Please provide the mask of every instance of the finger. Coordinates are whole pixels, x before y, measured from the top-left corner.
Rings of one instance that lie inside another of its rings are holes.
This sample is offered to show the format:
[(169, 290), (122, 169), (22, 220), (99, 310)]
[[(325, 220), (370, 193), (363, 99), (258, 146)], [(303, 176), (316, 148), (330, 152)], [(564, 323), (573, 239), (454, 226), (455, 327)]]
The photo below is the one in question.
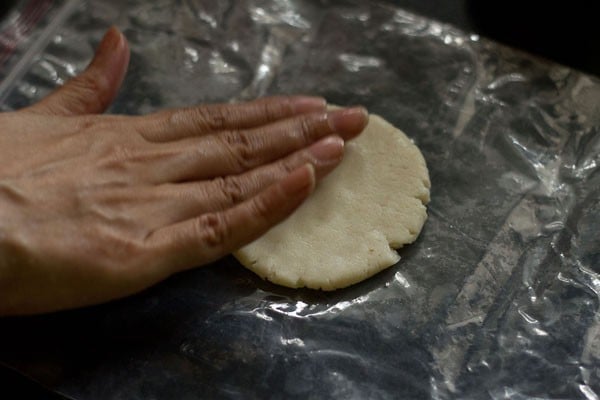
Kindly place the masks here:
[[(320, 180), (334, 169), (342, 161), (344, 149), (344, 141), (340, 138), (333, 135), (317, 142), (307, 149), (295, 153), (275, 163), (252, 170), (241, 175), (218, 178), (211, 181), (195, 182), (163, 185), (150, 189), (151, 193), (144, 195), (144, 191), (138, 194), (133, 212), (136, 219), (144, 218), (150, 224), (148, 228), (152, 229), (176, 223), (205, 213), (225, 210), (253, 197), (271, 185), (283, 179), (293, 171), (308, 163), (314, 166), (316, 180)], [(145, 205), (140, 206), (138, 198), (151, 200), (141, 202)]]
[(210, 179), (215, 177), (240, 174), (252, 169), (272, 162), (310, 145), (321, 138), (331, 135), (337, 135), (346, 140), (352, 139), (364, 129), (368, 121), (368, 115), (363, 107), (337, 110), (326, 113), (312, 113), (288, 119), (263, 127), (250, 130), (230, 131), (162, 145), (162, 151), (169, 156), (152, 163), (153, 183), (175, 182)]
[(112, 27), (107, 32), (101, 42), (92, 61), (84, 72), (74, 78), (39, 102), (22, 110), (42, 114), (63, 115), (67, 116), (74, 115), (95, 114), (104, 112), (113, 101), (122, 83), (128, 66), (130, 54), (126, 39), (116, 27)]
[(159, 142), (169, 141), (227, 130), (234, 130), (247, 129), (260, 126), (283, 119), (310, 112), (324, 111), (326, 107), (326, 101), (319, 97), (297, 96), (279, 96), (260, 99), (249, 102), (237, 104), (218, 104), (171, 110), (161, 111), (149, 116), (137, 118), (140, 124), (138, 129), (147, 140)]
[(146, 238), (146, 242), (163, 262), (159, 267), (172, 273), (213, 261), (256, 239), (292, 213), (308, 196), (315, 188), (315, 173), (312, 165), (308, 164), (297, 169), (282, 180), (270, 186), (259, 194), (225, 211), (209, 213), (157, 230)]

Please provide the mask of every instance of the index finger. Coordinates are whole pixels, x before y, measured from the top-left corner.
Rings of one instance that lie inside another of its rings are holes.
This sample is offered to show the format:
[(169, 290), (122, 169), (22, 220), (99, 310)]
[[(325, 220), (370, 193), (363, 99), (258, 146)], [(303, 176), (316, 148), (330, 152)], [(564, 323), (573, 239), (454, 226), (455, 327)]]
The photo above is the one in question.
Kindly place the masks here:
[(157, 142), (171, 141), (213, 133), (226, 130), (237, 130), (254, 128), (294, 116), (312, 112), (325, 111), (327, 104), (325, 99), (319, 97), (301, 96), (274, 96), (243, 103), (233, 104), (217, 104), (162, 111), (143, 117), (138, 117), (140, 122), (138, 129), (144, 138), (150, 141)]

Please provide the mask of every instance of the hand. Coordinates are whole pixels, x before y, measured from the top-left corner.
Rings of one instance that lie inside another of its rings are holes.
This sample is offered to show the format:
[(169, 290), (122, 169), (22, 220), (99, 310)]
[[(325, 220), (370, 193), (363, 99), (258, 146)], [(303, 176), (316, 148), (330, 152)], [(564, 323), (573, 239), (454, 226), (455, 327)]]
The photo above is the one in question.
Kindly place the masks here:
[(101, 115), (115, 96), (126, 72), (129, 56), (128, 44), (122, 34), (114, 28), (108, 31), (86, 71), (38, 103), (20, 111), (0, 114), (0, 315), (31, 314), (95, 304), (135, 293), (177, 272), (211, 262), (255, 239), (293, 212), (312, 191), (316, 181), (332, 170), (342, 160), (344, 140), (352, 139), (363, 130), (368, 118), (363, 108), (327, 112), (324, 99), (308, 97), (274, 97), (241, 104), (213, 105), (163, 111), (145, 116)]

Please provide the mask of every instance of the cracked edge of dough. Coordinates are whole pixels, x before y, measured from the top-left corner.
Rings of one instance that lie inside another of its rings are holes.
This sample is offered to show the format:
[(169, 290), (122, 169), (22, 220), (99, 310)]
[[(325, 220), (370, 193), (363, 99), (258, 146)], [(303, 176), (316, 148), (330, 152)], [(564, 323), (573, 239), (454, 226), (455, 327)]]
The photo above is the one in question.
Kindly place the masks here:
[[(413, 147), (416, 151), (421, 161), (426, 173), (426, 179), (422, 180), (423, 187), (426, 189), (427, 194), (424, 198), (419, 196), (413, 198), (420, 200), (423, 211), (422, 220), (418, 231), (408, 231), (411, 237), (408, 242), (401, 244), (393, 244), (386, 238), (389, 250), (395, 254), (393, 263), (370, 268), (371, 270), (367, 275), (360, 278), (352, 278), (352, 276), (345, 276), (340, 280), (333, 283), (328, 279), (327, 285), (315, 285), (310, 283), (299, 277), (296, 279), (288, 279), (276, 273), (268, 275), (271, 268), (264, 270), (257, 270), (252, 267), (259, 261), (243, 254), (240, 250), (233, 252), (234, 257), (246, 268), (266, 281), (289, 288), (295, 289), (306, 288), (314, 290), (332, 291), (348, 287), (368, 279), (399, 262), (401, 258), (397, 251), (405, 246), (413, 243), (418, 239), (428, 217), (426, 205), (430, 202), (430, 195), (431, 183), (429, 175), (429, 171), (424, 156), (416, 144), (400, 129), (396, 127), (379, 115), (371, 114), (369, 117), (379, 119), (383, 125), (387, 125), (398, 131), (403, 136), (408, 140), (409, 146)], [(333, 105), (328, 105), (328, 109), (338, 109), (342, 107)]]

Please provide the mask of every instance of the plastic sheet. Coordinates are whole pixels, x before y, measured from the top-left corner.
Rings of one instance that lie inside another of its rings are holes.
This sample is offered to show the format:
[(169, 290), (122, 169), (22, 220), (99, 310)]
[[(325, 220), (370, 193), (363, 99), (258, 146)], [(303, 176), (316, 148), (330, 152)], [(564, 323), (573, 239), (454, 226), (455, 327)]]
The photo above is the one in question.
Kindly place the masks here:
[(429, 218), (418, 242), (401, 250), (401, 263), (360, 284), (333, 293), (289, 290), (261, 281), (231, 258), (177, 276), (135, 297), (97, 307), (38, 317), (0, 320), (0, 357), (2, 362), (75, 399), (301, 398), (406, 399), (537, 399), (541, 398), (598, 399), (600, 395), (600, 82), (596, 79), (411, 14), (389, 4), (360, 1), (241, 0), (237, 1), (166, 0), (125, 2), (110, 0), (75, 6), (73, 1), (53, 2), (51, 15), (69, 15), (60, 23), (45, 24), (50, 40), (21, 64), (24, 73), (4, 85), (3, 109), (15, 109), (36, 99), (84, 68), (105, 29), (113, 23), (124, 29), (133, 50), (130, 72), (112, 111), (135, 114), (192, 103), (248, 99), (274, 93), (313, 93), (341, 105), (361, 103), (403, 129), (421, 147), (431, 172), (432, 190)]

